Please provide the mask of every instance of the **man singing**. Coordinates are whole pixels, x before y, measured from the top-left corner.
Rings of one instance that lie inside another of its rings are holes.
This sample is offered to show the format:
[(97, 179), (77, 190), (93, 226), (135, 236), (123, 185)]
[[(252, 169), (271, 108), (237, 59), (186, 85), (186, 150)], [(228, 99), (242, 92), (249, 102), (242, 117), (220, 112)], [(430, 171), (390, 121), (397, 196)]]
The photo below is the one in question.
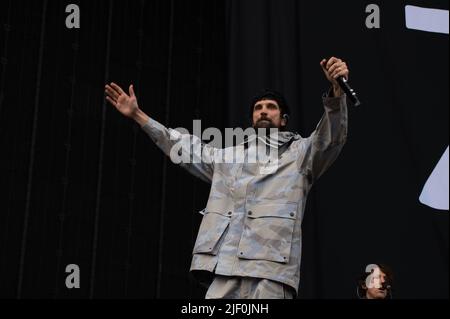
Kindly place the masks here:
[(263, 162), (249, 160), (254, 152), (254, 145), (247, 139), (235, 152), (244, 160), (231, 163), (222, 161), (224, 150), (202, 143), (199, 138), (167, 128), (148, 116), (139, 108), (133, 87), (129, 86), (129, 95), (113, 82), (105, 87), (106, 99), (123, 115), (136, 121), (166, 155), (173, 155), (173, 146), (181, 146), (179, 154), (194, 149), (201, 149), (200, 160), (181, 163), (183, 167), (196, 176), (211, 183), (211, 191), (193, 251), (191, 270), (199, 279), (208, 279), (209, 287), (205, 298), (295, 298), (299, 288), (301, 256), (301, 227), (307, 196), (313, 184), (336, 159), (346, 141), (347, 131), (347, 111), (346, 98), (337, 81), (338, 76), (348, 78), (349, 71), (345, 62), (332, 56), (329, 60), (321, 60), (320, 65), (332, 87), (327, 95), (323, 97), (324, 114), (315, 131), (307, 139), (286, 130), (290, 110), (282, 95), (273, 91), (266, 91), (256, 97), (251, 106), (252, 126), (256, 129), (271, 129), (269, 134), (255, 138), (268, 149), (277, 149), (274, 167), (270, 160)]

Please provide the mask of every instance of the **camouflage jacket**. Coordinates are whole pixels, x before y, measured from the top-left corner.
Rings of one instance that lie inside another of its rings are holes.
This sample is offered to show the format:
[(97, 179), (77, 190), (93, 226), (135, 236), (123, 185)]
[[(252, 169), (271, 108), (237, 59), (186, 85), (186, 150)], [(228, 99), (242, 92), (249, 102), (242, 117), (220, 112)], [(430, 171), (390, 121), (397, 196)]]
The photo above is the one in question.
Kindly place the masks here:
[[(168, 155), (172, 153), (175, 146), (180, 146), (179, 153), (197, 146), (202, 149), (202, 159), (208, 159), (194, 163), (180, 163), (184, 168), (212, 185), (207, 206), (202, 212), (203, 217), (193, 251), (191, 270), (195, 274), (213, 273), (229, 276), (243, 276), (269, 279), (289, 285), (297, 291), (300, 279), (300, 271), (302, 236), (301, 227), (307, 195), (313, 183), (329, 167), (339, 154), (346, 140), (347, 132), (347, 108), (345, 95), (339, 98), (327, 97), (323, 98), (325, 112), (316, 129), (307, 139), (290, 132), (280, 132), (280, 149), (279, 160), (274, 171), (264, 171), (264, 166), (257, 163), (224, 163), (216, 160), (223, 150), (202, 143), (199, 138), (166, 128), (151, 118), (142, 128), (156, 144)], [(246, 147), (243, 156), (247, 158), (250, 148)]]

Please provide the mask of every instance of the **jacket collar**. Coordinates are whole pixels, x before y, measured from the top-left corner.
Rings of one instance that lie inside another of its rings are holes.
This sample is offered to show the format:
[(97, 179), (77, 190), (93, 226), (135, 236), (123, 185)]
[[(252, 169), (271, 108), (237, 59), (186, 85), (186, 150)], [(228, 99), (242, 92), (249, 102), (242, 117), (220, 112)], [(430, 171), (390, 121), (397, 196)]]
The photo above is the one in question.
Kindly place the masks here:
[(277, 131), (267, 135), (261, 135), (253, 134), (247, 137), (242, 143), (246, 149), (250, 143), (258, 141), (258, 143), (264, 143), (266, 146), (276, 148), (284, 148), (288, 146), (294, 140), (298, 139), (299, 135), (295, 133), (286, 131)]

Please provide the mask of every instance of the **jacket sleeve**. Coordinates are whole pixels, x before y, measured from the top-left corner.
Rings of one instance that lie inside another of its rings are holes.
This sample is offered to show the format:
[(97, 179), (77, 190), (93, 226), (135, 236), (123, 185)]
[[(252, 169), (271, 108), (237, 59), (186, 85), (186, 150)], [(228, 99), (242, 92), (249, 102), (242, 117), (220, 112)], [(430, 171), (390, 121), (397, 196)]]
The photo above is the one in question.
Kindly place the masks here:
[(347, 138), (348, 120), (346, 98), (345, 94), (340, 97), (331, 97), (323, 96), (324, 113), (314, 132), (307, 138), (303, 149), (306, 153), (301, 165), (301, 170), (307, 174), (311, 178), (311, 182), (315, 181), (328, 169), (338, 156), (345, 143)]
[(217, 149), (203, 143), (198, 137), (188, 134), (183, 134), (176, 130), (167, 128), (160, 123), (150, 118), (150, 119), (142, 128), (144, 131), (161, 150), (170, 158), (173, 163), (178, 164), (195, 176), (206, 182), (211, 183), (214, 171), (214, 159)]

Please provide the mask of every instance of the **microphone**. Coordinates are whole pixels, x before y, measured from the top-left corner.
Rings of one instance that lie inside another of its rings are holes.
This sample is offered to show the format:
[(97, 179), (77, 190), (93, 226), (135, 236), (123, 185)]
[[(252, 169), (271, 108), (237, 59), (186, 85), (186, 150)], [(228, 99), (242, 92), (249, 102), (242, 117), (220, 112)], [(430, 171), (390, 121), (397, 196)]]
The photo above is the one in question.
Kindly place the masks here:
[(357, 107), (361, 105), (361, 103), (356, 93), (350, 86), (348, 83), (347, 79), (346, 79), (342, 76), (341, 76), (337, 78), (337, 81), (340, 86), (347, 95), (353, 104)]

